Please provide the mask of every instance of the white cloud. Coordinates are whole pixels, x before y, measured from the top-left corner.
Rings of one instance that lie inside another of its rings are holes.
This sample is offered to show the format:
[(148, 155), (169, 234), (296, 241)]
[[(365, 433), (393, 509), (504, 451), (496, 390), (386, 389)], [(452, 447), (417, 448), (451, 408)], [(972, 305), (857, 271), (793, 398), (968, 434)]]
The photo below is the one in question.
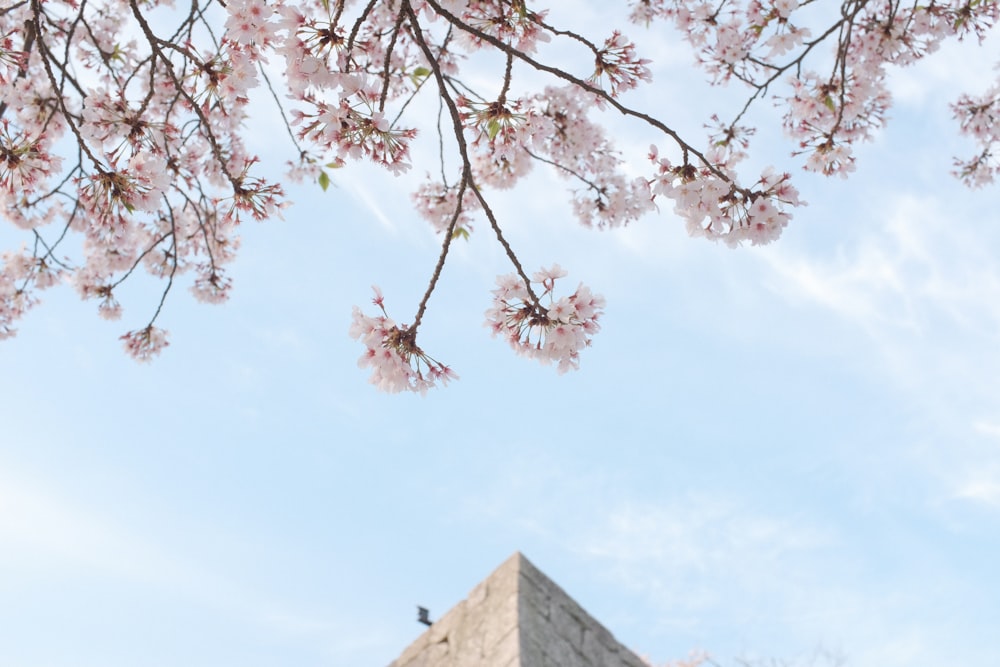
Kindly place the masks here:
[(365, 178), (363, 173), (360, 178), (351, 170), (344, 170), (343, 174), (337, 173), (335, 177), (339, 186), (352, 198), (360, 204), (362, 208), (372, 215), (386, 231), (394, 234), (399, 232), (397, 225), (384, 210), (382, 205), (371, 191), (369, 184), (374, 181)]
[(9, 466), (4, 466), (4, 472), (0, 472), (0, 542), (5, 546), (0, 552), (0, 559), (15, 562), (22, 568), (36, 562), (55, 561), (63, 571), (81, 568), (115, 572), (118, 576), (147, 581), (170, 579), (180, 574), (176, 563), (156, 550), (135, 540), (104, 519), (89, 512), (45, 487), (36, 480), (27, 481), (23, 474), (11, 475)]
[[(840, 245), (835, 251), (801, 251), (785, 245), (762, 254), (772, 274), (767, 280), (771, 289), (793, 306), (818, 308), (816, 328), (836, 326), (847, 334), (834, 342), (866, 372), (886, 383), (911, 407), (913, 441), (905, 447), (938, 487), (928, 504), (960, 498), (1000, 509), (1000, 450), (983, 442), (1000, 434), (995, 419), (983, 419), (983, 415), (1000, 415), (1000, 395), (995, 391), (1000, 370), (1000, 262), (994, 250), (1000, 234), (991, 221), (975, 222), (981, 211), (973, 194), (967, 202), (947, 204), (943, 197), (889, 194), (879, 209), (885, 213), (880, 224), (859, 232), (854, 243)], [(816, 336), (820, 344), (828, 344), (830, 336)]]
[(998, 423), (986, 420), (981, 420), (974, 423), (973, 426), (974, 430), (979, 433), (1000, 440), (1000, 423)]
[(971, 474), (969, 478), (959, 485), (957, 492), (958, 497), (983, 503), (1000, 508), (1000, 467), (995, 467), (991, 470)]
[(728, 595), (738, 596), (776, 583), (792, 574), (787, 569), (789, 559), (827, 546), (836, 539), (831, 533), (804, 520), (749, 511), (734, 500), (693, 495), (664, 504), (627, 503), (611, 508), (580, 541), (579, 550), (589, 557), (603, 563), (621, 584), (635, 590), (652, 592), (659, 607), (674, 610), (702, 611), (720, 603), (718, 596), (724, 588)]
[[(1000, 41), (995, 34), (981, 44), (977, 39), (955, 40), (946, 41), (937, 52), (913, 66), (904, 68), (894, 68), (890, 71), (889, 88), (895, 100), (902, 105), (919, 107), (923, 110), (937, 106), (937, 111), (943, 111), (946, 103), (952, 102), (961, 92), (976, 93), (982, 91), (990, 80), (989, 64), (995, 62), (1000, 55)], [(968, 67), (969, 62), (976, 62), (978, 66)]]
[(891, 193), (880, 207), (885, 213), (884, 224), (861, 233), (853, 245), (839, 247), (835, 253), (801, 252), (783, 246), (762, 254), (773, 275), (767, 280), (772, 290), (793, 304), (814, 305), (831, 312), (838, 322), (851, 325), (875, 343), (873, 359), (893, 374), (898, 385), (937, 396), (943, 387), (954, 396), (962, 394), (968, 404), (970, 393), (978, 400), (996, 401), (994, 379), (1000, 370), (1000, 354), (994, 340), (1000, 330), (1000, 264), (988, 241), (1000, 237), (995, 231), (964, 222), (977, 213), (974, 203), (967, 209), (946, 206), (942, 199)]
[(735, 655), (753, 654), (784, 660), (822, 646), (835, 649), (854, 667), (935, 667), (961, 655), (972, 661), (990, 656), (989, 644), (960, 646), (981, 631), (953, 622), (948, 608), (964, 598), (969, 581), (915, 552), (906, 562), (880, 563), (879, 545), (867, 546), (862, 527), (824, 525), (805, 515), (760, 511), (730, 497), (690, 496), (665, 504), (622, 504), (595, 518), (592, 529), (580, 542), (580, 551), (595, 563), (593, 568), (646, 602), (654, 610), (662, 634), (674, 643), (681, 637), (693, 643), (689, 648), (710, 650), (724, 665)]
[[(924, 451), (928, 467), (933, 468), (949, 488), (946, 500), (958, 500), (968, 502), (991, 511), (1000, 511), (1000, 425), (990, 420), (980, 420), (973, 423), (966, 438), (962, 441), (952, 443), (946, 451)], [(952, 509), (961, 517), (961, 507)]]
[[(117, 523), (114, 518), (93, 510), (56, 491), (40, 479), (31, 477), (6, 465), (0, 466), (0, 571), (15, 573), (13, 584), (31, 586), (31, 577), (84, 581), (94, 575), (101, 577), (103, 589), (110, 590), (120, 586), (130, 590), (145, 590), (147, 595), (154, 595), (154, 591), (168, 591), (172, 597), (209, 606), (230, 618), (279, 636), (307, 636), (324, 645), (337, 628), (351, 619), (332, 619), (327, 611), (304, 609), (294, 601), (276, 600), (256, 590), (254, 584), (235, 580), (204, 565), (190, 555), (200, 550), (184, 543), (169, 549), (150, 543)], [(359, 628), (357, 642), (377, 643), (372, 633)], [(245, 552), (229, 554), (236, 563), (245, 557)]]

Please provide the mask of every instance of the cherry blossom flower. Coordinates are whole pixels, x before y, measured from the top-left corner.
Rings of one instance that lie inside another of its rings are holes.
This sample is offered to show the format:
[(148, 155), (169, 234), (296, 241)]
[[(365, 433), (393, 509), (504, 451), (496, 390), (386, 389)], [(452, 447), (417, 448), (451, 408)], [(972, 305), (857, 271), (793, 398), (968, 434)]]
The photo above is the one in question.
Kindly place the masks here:
[[(503, 0), (476, 0), (469, 2), (449, 2), (441, 3), (441, 7), (462, 21), (503, 42), (524, 53), (533, 53), (540, 43), (550, 42), (551, 38), (541, 26), (541, 22), (545, 17), (548, 11), (536, 12), (528, 9), (527, 4), (522, 2), (507, 2)], [(460, 33), (458, 37), (461, 43), (472, 49), (477, 49), (483, 46), (482, 39), (473, 34)]]
[(208, 264), (203, 264), (197, 268), (198, 276), (190, 289), (197, 299), (205, 303), (221, 303), (228, 300), (232, 284), (232, 279), (225, 275), (224, 269)]
[(5, 190), (8, 194), (23, 197), (36, 191), (41, 183), (45, 181), (60, 168), (61, 158), (50, 153), (46, 144), (46, 137), (43, 132), (33, 139), (29, 139), (23, 132), (12, 133), (8, 119), (0, 119), (0, 190)]
[(786, 173), (779, 174), (772, 169), (766, 169), (752, 188), (741, 189), (723, 173), (708, 167), (697, 168), (689, 164), (673, 165), (668, 159), (660, 158), (654, 145), (650, 150), (650, 158), (658, 167), (658, 174), (652, 181), (653, 193), (674, 200), (674, 212), (685, 219), (688, 232), (693, 236), (700, 236), (714, 240), (724, 240), (729, 246), (737, 246), (747, 241), (752, 245), (762, 245), (776, 240), (792, 216), (785, 207), (804, 205)]
[(592, 294), (589, 288), (581, 284), (573, 294), (556, 299), (554, 295), (555, 281), (568, 275), (560, 266), (554, 265), (533, 274), (531, 284), (540, 287), (540, 299), (546, 299), (545, 307), (535, 299), (520, 276), (514, 273), (498, 277), (492, 305), (486, 312), (486, 324), (494, 337), (502, 336), (518, 354), (539, 360), (543, 364), (556, 363), (559, 374), (579, 367), (579, 352), (590, 345), (592, 336), (600, 330), (598, 322), (605, 304), (603, 297)]
[(14, 323), (22, 317), (27, 310), (37, 302), (28, 290), (28, 284), (30, 280), (19, 271), (11, 254), (6, 252), (1, 258), (3, 263), (0, 267), (0, 340), (12, 337), (17, 333)]
[(588, 118), (588, 111), (592, 107), (571, 88), (549, 87), (533, 101), (538, 105), (538, 115), (546, 120), (548, 132), (538, 134), (545, 139), (534, 144), (536, 151), (547, 161), (556, 165), (558, 174), (574, 183), (572, 207), (579, 221), (587, 227), (612, 228), (628, 224), (653, 208), (648, 186), (642, 178), (627, 178), (620, 167), (622, 161), (602, 128)]
[(429, 356), (416, 344), (414, 328), (396, 324), (386, 313), (383, 295), (378, 287), (372, 286), (375, 296), (372, 301), (381, 311), (383, 315), (373, 317), (364, 314), (359, 307), (354, 306), (349, 334), (352, 338), (360, 340), (366, 349), (357, 362), (359, 367), (372, 369), (369, 381), (379, 389), (389, 393), (397, 393), (403, 391), (414, 391), (423, 395), (431, 388), (439, 384), (444, 385), (459, 377), (447, 366)]
[(250, 46), (258, 48), (266, 48), (274, 40), (277, 27), (276, 23), (270, 21), (274, 14), (274, 7), (263, 0), (229, 0), (225, 6), (229, 15), (225, 23), (226, 38), (241, 46)]
[(598, 51), (596, 59), (596, 69), (590, 80), (600, 86), (606, 80), (610, 94), (615, 98), (622, 92), (636, 87), (640, 81), (652, 81), (652, 73), (647, 66), (651, 61), (637, 56), (634, 43), (630, 42), (619, 32), (615, 31), (605, 42), (602, 48)]
[(412, 196), (417, 213), (430, 222), (436, 232), (446, 232), (455, 219), (455, 225), (452, 233), (456, 236), (468, 237), (473, 229), (473, 214), (481, 208), (477, 198), (466, 193), (463, 197), (460, 205), (458, 199), (459, 186), (449, 186), (436, 182), (428, 182), (421, 186)]
[(166, 330), (149, 325), (142, 329), (128, 332), (121, 337), (126, 352), (137, 361), (144, 362), (150, 362), (152, 358), (160, 354), (165, 347), (169, 345)]
[(974, 187), (979, 187), (992, 183), (1000, 173), (1000, 114), (1000, 85), (995, 85), (982, 96), (963, 95), (951, 106), (955, 116), (959, 121), (961, 133), (972, 138), (979, 145), (979, 154), (967, 160), (955, 160), (955, 172), (965, 183)]

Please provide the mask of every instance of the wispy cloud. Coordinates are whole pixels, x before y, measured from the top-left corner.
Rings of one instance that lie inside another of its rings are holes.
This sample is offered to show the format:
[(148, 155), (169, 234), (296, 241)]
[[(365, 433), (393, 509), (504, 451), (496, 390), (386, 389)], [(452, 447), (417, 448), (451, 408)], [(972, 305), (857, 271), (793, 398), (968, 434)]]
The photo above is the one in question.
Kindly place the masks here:
[(177, 562), (157, 550), (131, 537), (107, 520), (86, 510), (43, 485), (38, 480), (26, 478), (23, 474), (11, 475), (9, 466), (5, 466), (0, 475), (0, 542), (5, 546), (0, 552), (0, 560), (18, 561), (20, 566), (34, 562), (55, 561), (49, 567), (70, 570), (81, 568), (116, 573), (118, 577), (149, 582), (171, 580), (183, 576)]
[(974, 333), (995, 328), (1000, 321), (1000, 267), (993, 256), (982, 251), (981, 238), (974, 238), (965, 230), (948, 224), (949, 217), (938, 200), (907, 195), (894, 197), (882, 207), (886, 212), (885, 223), (863, 234), (851, 249), (841, 247), (834, 256), (801, 253), (781, 247), (762, 254), (774, 275), (770, 282), (772, 289), (789, 299), (810, 302), (827, 308), (872, 334), (881, 337), (903, 329), (924, 335), (936, 319), (945, 319)]
[(942, 200), (904, 195), (888, 197), (882, 208), (886, 213), (883, 224), (861, 235), (853, 246), (840, 248), (832, 257), (782, 248), (763, 254), (772, 274), (768, 281), (772, 290), (790, 302), (815, 306), (829, 311), (841, 324), (847, 324), (864, 333), (875, 345), (873, 359), (895, 376), (896, 385), (932, 396), (949, 392), (953, 398), (962, 395), (966, 406), (983, 401), (996, 405), (995, 378), (1000, 369), (1000, 353), (996, 344), (1000, 331), (1000, 262), (985, 241), (999, 236), (993, 231), (954, 224), (955, 215), (976, 215), (976, 211), (947, 211)]
[(388, 232), (395, 234), (399, 231), (397, 225), (383, 207), (369, 187), (368, 183), (374, 182), (369, 179), (364, 179), (363, 173), (360, 178), (351, 170), (344, 170), (344, 174), (337, 174), (337, 182), (348, 195), (355, 200)]
[(996, 380), (1000, 371), (1000, 265), (992, 242), (1000, 237), (997, 229), (955, 222), (983, 214), (973, 206), (946, 206), (942, 199), (889, 193), (881, 209), (886, 213), (881, 224), (860, 233), (855, 243), (839, 247), (835, 252), (805, 251), (784, 247), (762, 254), (770, 271), (769, 287), (789, 303), (817, 309), (818, 320), (852, 333), (854, 340), (838, 340), (845, 354), (855, 354), (869, 373), (888, 382), (909, 405), (922, 435), (913, 444), (914, 457), (949, 489), (943, 494), (1000, 507), (1000, 453), (983, 444), (984, 437), (995, 436), (995, 415), (1000, 414), (1000, 399)]
[[(56, 490), (44, 481), (4, 464), (0, 468), (0, 570), (17, 573), (23, 585), (28, 577), (82, 581), (99, 576), (105, 591), (120, 587), (128, 590), (169, 591), (171, 596), (213, 608), (237, 622), (251, 625), (278, 636), (307, 636), (323, 645), (335, 628), (349, 619), (332, 619), (324, 611), (298, 608), (294, 601), (276, 600), (241, 581), (237, 581), (199, 562), (187, 544), (164, 547), (136, 534), (106, 514), (87, 506)], [(237, 561), (242, 554), (231, 554)]]
[(702, 612), (721, 604), (720, 595), (739, 597), (793, 577), (792, 561), (829, 545), (837, 539), (833, 533), (802, 518), (770, 515), (746, 509), (733, 499), (704, 495), (688, 495), (665, 503), (622, 503), (609, 509), (581, 539), (578, 549), (588, 557), (601, 563), (620, 584), (635, 590), (648, 592), (662, 609), (687, 613)]
[(948, 452), (926, 452), (925, 456), (948, 486), (949, 492), (944, 501), (955, 500), (968, 502), (987, 510), (995, 512), (1000, 511), (1000, 425), (991, 420), (980, 420), (973, 423), (969, 429), (969, 436), (965, 441), (953, 443)]
[(822, 646), (834, 649), (856, 667), (934, 667), (960, 655), (973, 661), (990, 655), (996, 646), (973, 641), (981, 630), (953, 623), (948, 608), (967, 597), (962, 576), (915, 553), (899, 563), (882, 562), (878, 545), (866, 546), (863, 534), (871, 528), (833, 525), (793, 510), (774, 512), (746, 506), (737, 497), (689, 495), (667, 503), (621, 503), (595, 519), (591, 531), (580, 538), (579, 549), (609, 579), (644, 599), (654, 609), (664, 636), (689, 638), (723, 659), (746, 652), (782, 659)]

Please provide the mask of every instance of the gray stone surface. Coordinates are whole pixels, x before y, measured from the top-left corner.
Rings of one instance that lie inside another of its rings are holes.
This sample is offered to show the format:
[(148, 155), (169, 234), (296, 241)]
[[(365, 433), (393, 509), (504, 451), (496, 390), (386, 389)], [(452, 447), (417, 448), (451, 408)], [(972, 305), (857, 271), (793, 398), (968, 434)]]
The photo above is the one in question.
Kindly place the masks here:
[(636, 655), (616, 641), (611, 633), (593, 618), (557, 585), (519, 553), (515, 553), (487, 578), (473, 589), (466, 600), (459, 603), (438, 620), (410, 645), (389, 667), (645, 667)]

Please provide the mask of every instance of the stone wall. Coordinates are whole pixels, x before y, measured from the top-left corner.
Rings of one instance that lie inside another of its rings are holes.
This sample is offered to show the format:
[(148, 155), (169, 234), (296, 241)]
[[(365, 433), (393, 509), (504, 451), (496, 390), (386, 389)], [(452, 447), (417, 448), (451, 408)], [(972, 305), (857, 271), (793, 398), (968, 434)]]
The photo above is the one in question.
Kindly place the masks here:
[(429, 628), (392, 663), (389, 667), (646, 667), (638, 657), (615, 640), (612, 634), (586, 612), (557, 585), (519, 553), (515, 553), (486, 579), (475, 587), (466, 599), (455, 606)]

